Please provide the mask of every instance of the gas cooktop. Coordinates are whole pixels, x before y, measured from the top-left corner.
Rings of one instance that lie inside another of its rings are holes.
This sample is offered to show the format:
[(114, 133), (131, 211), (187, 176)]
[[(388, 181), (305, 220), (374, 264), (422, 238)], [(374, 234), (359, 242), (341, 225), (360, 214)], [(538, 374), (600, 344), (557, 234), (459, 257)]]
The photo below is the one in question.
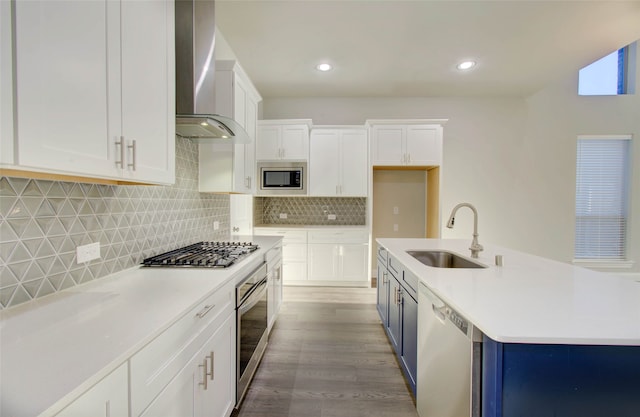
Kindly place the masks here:
[(190, 267), (213, 268), (225, 268), (230, 266), (240, 259), (248, 255), (258, 249), (259, 245), (249, 242), (224, 242), (215, 241), (211, 242), (200, 242), (151, 257), (143, 260), (142, 265), (150, 267)]

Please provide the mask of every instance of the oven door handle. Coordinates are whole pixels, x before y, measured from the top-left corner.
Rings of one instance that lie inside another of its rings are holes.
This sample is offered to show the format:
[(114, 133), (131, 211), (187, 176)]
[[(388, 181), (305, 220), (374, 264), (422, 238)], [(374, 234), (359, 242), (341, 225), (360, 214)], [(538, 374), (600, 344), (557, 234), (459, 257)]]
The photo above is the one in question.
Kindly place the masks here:
[(267, 290), (267, 278), (265, 277), (257, 284), (256, 284), (247, 297), (243, 300), (241, 304), (238, 308), (239, 313), (243, 314), (248, 311), (253, 307), (260, 301)]

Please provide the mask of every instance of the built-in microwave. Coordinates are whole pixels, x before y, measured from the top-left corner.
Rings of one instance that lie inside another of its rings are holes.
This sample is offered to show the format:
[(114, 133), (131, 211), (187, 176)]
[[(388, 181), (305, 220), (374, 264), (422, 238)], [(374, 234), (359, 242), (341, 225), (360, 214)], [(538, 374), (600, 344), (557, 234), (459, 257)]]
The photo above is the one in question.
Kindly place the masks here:
[(307, 163), (304, 161), (290, 161), (288, 162), (258, 162), (257, 166), (259, 179), (258, 195), (307, 195)]

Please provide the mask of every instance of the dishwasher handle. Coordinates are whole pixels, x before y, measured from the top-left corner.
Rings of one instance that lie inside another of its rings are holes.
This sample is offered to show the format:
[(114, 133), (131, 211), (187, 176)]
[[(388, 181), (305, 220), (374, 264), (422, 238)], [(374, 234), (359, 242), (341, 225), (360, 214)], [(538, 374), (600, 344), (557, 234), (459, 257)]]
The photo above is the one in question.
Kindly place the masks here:
[(469, 321), (443, 302), (443, 301), (425, 286), (421, 284), (420, 289), (432, 305), (432, 309), (436, 317), (442, 324), (446, 324), (446, 322), (450, 322), (471, 340), (472, 336), (470, 331), (471, 327)]

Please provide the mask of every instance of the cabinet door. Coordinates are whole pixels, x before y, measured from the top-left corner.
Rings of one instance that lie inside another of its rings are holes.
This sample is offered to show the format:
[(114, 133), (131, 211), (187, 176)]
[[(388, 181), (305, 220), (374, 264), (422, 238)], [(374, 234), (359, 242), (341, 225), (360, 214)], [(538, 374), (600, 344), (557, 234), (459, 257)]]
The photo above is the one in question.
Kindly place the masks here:
[(12, 47), (13, 41), (12, 28), (11, 3), (7, 1), (1, 1), (0, 4), (0, 139), (0, 163), (7, 164), (15, 164), (14, 155), (14, 133), (13, 82), (13, 55)]
[(55, 416), (58, 417), (85, 417), (89, 416), (96, 417), (128, 417), (128, 396), (127, 365), (123, 364), (84, 394)]
[(282, 159), (291, 160), (308, 160), (309, 156), (309, 129), (307, 125), (284, 125), (282, 128), (281, 144), (282, 150)]
[(253, 197), (249, 195), (233, 194), (229, 196), (230, 204), (230, 218), (231, 234), (236, 235), (251, 235), (253, 228)]
[(340, 278), (345, 281), (365, 281), (369, 278), (367, 276), (368, 254), (368, 245), (361, 244), (345, 245), (344, 244), (339, 246), (340, 264)]
[(306, 281), (308, 275), (307, 266), (307, 262), (288, 262), (283, 261), (283, 267), (282, 272), (283, 284), (291, 283), (295, 283), (301, 281)]
[(334, 196), (339, 195), (340, 177), (341, 166), (343, 162), (340, 152), (340, 133), (336, 130), (318, 130), (311, 133), (310, 144), (309, 177), (309, 192), (310, 196)]
[[(235, 339), (235, 318), (233, 313), (218, 329), (204, 347), (201, 355), (202, 365), (206, 362), (209, 367), (207, 388), (202, 385), (198, 385), (198, 393), (195, 398), (200, 398), (201, 412), (200, 417), (228, 417), (231, 413), (235, 404), (236, 391), (235, 368), (236, 370)], [(203, 371), (203, 367), (199, 367), (198, 371)], [(201, 376), (204, 378), (204, 371)]]
[(308, 244), (308, 280), (321, 280), (334, 281), (340, 279), (339, 274), (339, 245), (335, 244)]
[[(234, 145), (233, 161), (233, 189), (238, 192), (250, 192), (250, 185), (245, 173), (245, 165), (247, 145), (243, 144)], [(232, 118), (242, 126), (246, 132), (247, 122), (247, 109), (248, 93), (247, 88), (242, 80), (238, 76), (234, 76), (233, 104), (234, 108)], [(253, 139), (250, 133), (249, 136)]]
[(269, 160), (280, 159), (280, 139), (282, 130), (280, 126), (272, 126), (259, 126), (257, 130), (256, 151), (256, 160)]
[(256, 127), (258, 111), (258, 103), (254, 98), (249, 97), (246, 102), (246, 123), (245, 128), (252, 141), (252, 143), (244, 145), (244, 178), (246, 186), (246, 192), (253, 194), (256, 188), (256, 159), (255, 157), (256, 141), (257, 132)]
[(167, 184), (173, 183), (175, 178), (175, 103), (174, 32), (174, 7), (171, 1), (123, 1), (121, 6), (122, 84), (122, 131), (127, 147), (126, 151), (127, 173), (132, 179)]
[(377, 278), (376, 282), (377, 292), (377, 309), (384, 327), (387, 328), (388, 324), (389, 295), (389, 275), (387, 270), (382, 263), (378, 260), (377, 267)]
[(145, 417), (229, 417), (235, 403), (235, 323), (233, 315), (230, 315), (186, 365), (155, 399), (151, 404), (140, 416)]
[(403, 147), (403, 142), (405, 131), (404, 126), (396, 125), (383, 125), (372, 127), (372, 165), (399, 165), (403, 164), (405, 153)]
[(340, 154), (341, 166), (341, 182), (340, 195), (345, 196), (361, 196), (366, 197), (368, 190), (368, 163), (367, 140), (367, 134), (365, 130), (346, 130), (342, 132), (341, 141), (341, 150)]
[(402, 298), (402, 341), (401, 345), (400, 358), (408, 380), (414, 394), (416, 389), (417, 355), (417, 331), (418, 309), (418, 304), (416, 300), (404, 291)]
[(401, 323), (402, 319), (401, 314), (401, 304), (398, 302), (399, 298), (398, 294), (401, 288), (399, 282), (389, 274), (389, 303), (387, 333), (393, 348), (396, 353), (400, 352), (401, 340)]
[(434, 126), (408, 126), (406, 138), (406, 153), (407, 157), (406, 162), (409, 165), (424, 166), (439, 166), (441, 162), (442, 144), (440, 127)]
[(118, 68), (120, 57), (118, 31), (119, 3), (107, 1), (72, 2), (64, 1), (15, 1), (16, 82), (17, 96), (16, 106), (18, 145), (18, 158), (16, 162), (22, 166), (56, 170), (72, 173), (119, 177), (122, 171), (115, 165), (116, 141), (119, 136), (119, 112), (119, 105), (112, 107), (119, 89), (119, 78), (110, 78), (109, 68)]

